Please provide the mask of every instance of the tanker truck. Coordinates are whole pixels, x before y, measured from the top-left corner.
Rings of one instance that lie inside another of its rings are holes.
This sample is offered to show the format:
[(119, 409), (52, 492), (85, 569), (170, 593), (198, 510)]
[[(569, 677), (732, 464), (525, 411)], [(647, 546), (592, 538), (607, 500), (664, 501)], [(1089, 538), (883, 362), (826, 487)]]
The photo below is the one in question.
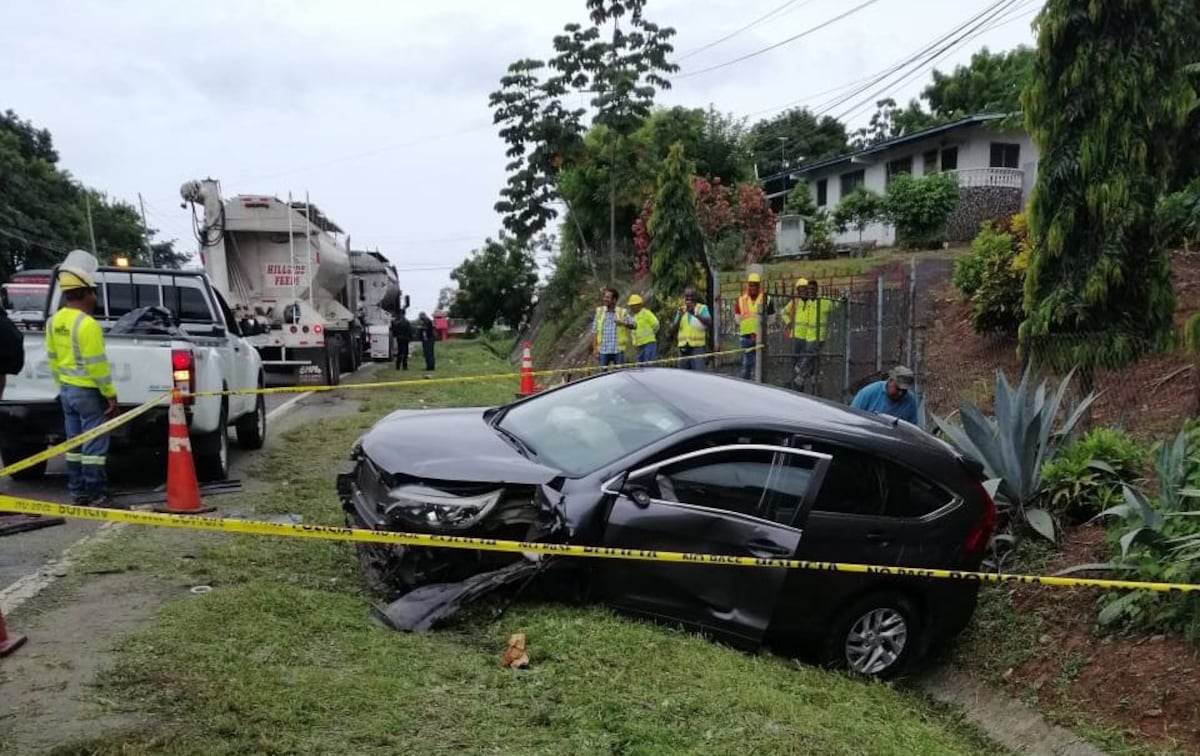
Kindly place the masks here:
[(352, 250), (350, 251), (351, 267), (348, 303), (365, 325), (363, 355), (374, 361), (392, 361), (395, 357), (396, 342), (391, 333), (391, 323), (394, 317), (404, 316), (408, 305), (408, 296), (401, 297), (396, 268), (385, 256), (377, 251)]
[(241, 195), (223, 200), (218, 181), (209, 179), (184, 183), (180, 191), (185, 204), (201, 210), (202, 218), (196, 225), (201, 261), (215, 288), (227, 299), (243, 336), (259, 351), (265, 371), (300, 384), (338, 385), (342, 372), (355, 370), (362, 358), (361, 325), (347, 304), (347, 291), (351, 266), (348, 250), (341, 241), (342, 229), (310, 202), (285, 202), (273, 196)]

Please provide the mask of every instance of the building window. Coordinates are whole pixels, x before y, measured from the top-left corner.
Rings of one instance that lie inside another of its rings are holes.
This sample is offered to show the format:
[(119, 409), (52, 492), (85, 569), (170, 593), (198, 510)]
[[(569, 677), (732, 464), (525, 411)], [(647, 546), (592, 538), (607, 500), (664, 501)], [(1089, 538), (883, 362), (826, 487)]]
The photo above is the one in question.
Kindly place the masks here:
[(913, 160), (911, 155), (906, 157), (891, 161), (887, 164), (886, 183), (889, 186), (891, 182), (896, 176), (903, 174), (912, 174)]
[(827, 206), (827, 179), (822, 179), (816, 182), (816, 205), (819, 207), (823, 207)]
[(1020, 145), (1015, 143), (992, 143), (991, 148), (990, 161), (989, 166), (995, 168), (1018, 168), (1020, 156)]
[(957, 147), (948, 147), (941, 150), (941, 171), (950, 171), (957, 170), (957, 163), (958, 151)]
[(938, 172), (938, 150), (934, 149), (925, 152), (923, 156), (923, 175), (929, 175)]
[(851, 193), (857, 188), (865, 184), (865, 169), (843, 173), (840, 177), (840, 196), (844, 198)]

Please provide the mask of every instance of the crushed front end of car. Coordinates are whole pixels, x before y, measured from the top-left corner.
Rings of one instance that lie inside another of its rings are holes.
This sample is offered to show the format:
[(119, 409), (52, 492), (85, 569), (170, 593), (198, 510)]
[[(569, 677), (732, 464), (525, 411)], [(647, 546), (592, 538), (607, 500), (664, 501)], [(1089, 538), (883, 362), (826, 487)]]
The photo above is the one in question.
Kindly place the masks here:
[[(531, 475), (508, 483), (425, 478), (383, 470), (357, 444), (337, 474), (337, 490), (349, 526), (368, 530), (466, 536), (513, 541), (566, 540), (568, 532), (561, 509), (561, 495), (544, 476)], [(356, 543), (355, 548), (366, 580), (372, 591), (394, 604), (386, 610), (376, 609), (377, 616), (406, 615), (405, 604), (420, 605), (420, 622), (388, 622), (398, 629), (423, 630), (448, 614), (443, 609), (457, 609), (469, 594), (471, 599), (483, 594), (480, 587), (497, 588), (534, 573), (520, 567), (523, 562), (535, 567), (542, 562), (540, 556), (464, 549), (396, 546), (384, 544)], [(417, 590), (436, 585), (434, 592)], [(482, 577), (495, 573), (494, 580)]]

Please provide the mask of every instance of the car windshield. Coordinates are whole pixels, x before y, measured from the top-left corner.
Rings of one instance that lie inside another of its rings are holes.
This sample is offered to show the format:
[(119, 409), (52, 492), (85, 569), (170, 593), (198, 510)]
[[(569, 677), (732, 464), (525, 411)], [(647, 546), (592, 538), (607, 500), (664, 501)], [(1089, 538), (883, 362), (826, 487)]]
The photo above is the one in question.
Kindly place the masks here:
[(514, 436), (544, 463), (556, 467), (568, 475), (577, 476), (594, 471), (638, 449), (671, 435), (689, 424), (688, 418), (628, 374), (618, 373), (592, 380), (581, 381), (512, 407), (501, 416), (498, 426), (504, 433)]
[(47, 288), (10, 287), (6, 292), (10, 307), (14, 311), (41, 311), (44, 305), (47, 292)]

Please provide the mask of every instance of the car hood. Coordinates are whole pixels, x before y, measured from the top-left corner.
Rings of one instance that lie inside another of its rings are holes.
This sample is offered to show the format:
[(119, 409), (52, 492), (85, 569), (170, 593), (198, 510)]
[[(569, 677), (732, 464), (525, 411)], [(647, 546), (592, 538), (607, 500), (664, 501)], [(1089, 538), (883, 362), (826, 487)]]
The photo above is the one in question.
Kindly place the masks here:
[(389, 474), (411, 476), (427, 480), (495, 482), (504, 484), (543, 485), (561, 475), (561, 471), (533, 462), (522, 455), (484, 420), (485, 408), (442, 410), (404, 410), (395, 412), (384, 418), (361, 438), (361, 448), (373, 463)]

